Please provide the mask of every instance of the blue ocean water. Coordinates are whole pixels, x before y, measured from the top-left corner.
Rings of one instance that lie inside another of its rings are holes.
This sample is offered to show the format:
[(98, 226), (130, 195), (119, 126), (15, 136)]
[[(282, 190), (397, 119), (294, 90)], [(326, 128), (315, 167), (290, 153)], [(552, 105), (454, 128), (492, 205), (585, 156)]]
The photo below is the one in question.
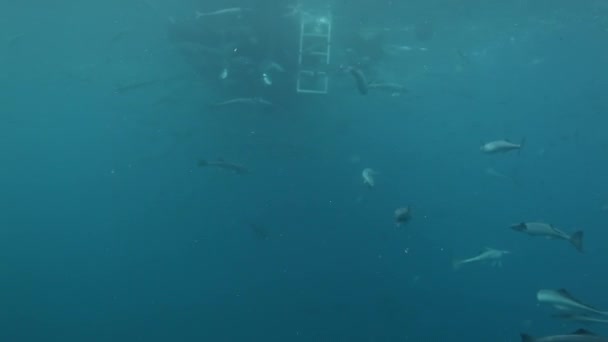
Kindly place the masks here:
[[(303, 1), (304, 9), (331, 7), (333, 32), (330, 90), (326, 95), (299, 94), (295, 92), (300, 14), (287, 15), (296, 3), (267, 0), (195, 1), (137, 0), (26, 2), (0, 2), (0, 86), (1, 223), (0, 238), (0, 341), (507, 341), (520, 341), (520, 332), (541, 336), (567, 333), (582, 327), (607, 336), (608, 327), (556, 320), (550, 307), (536, 302), (537, 290), (565, 288), (584, 302), (607, 309), (608, 235), (608, 118), (608, 3), (602, 0), (576, 1), (521, 0), (509, 1)], [(508, 228), (522, 221), (546, 221), (569, 233), (584, 230), (584, 254), (566, 242), (526, 236)], [(351, 75), (339, 70), (339, 65), (355, 65), (371, 80), (405, 84), (407, 94), (358, 93)], [(510, 251), (499, 268), (482, 262), (452, 270), (452, 259), (473, 257), (486, 246)], [(480, 153), (480, 144), (497, 139), (526, 142), (520, 152), (491, 155)], [(270, 109), (255, 105), (211, 106), (233, 98), (264, 98), (274, 104)], [(198, 166), (199, 160), (221, 160), (248, 168), (243, 176), (220, 168)], [(271, 61), (282, 66), (269, 86), (261, 83), (260, 74)], [(395, 227), (393, 210), (409, 205), (413, 216), (405, 225)], [(360, 174), (365, 167), (377, 170), (375, 187), (365, 187)], [(195, 13), (242, 7), (244, 13), (195, 17)], [(226, 80), (219, 77), (224, 68), (230, 73)]]

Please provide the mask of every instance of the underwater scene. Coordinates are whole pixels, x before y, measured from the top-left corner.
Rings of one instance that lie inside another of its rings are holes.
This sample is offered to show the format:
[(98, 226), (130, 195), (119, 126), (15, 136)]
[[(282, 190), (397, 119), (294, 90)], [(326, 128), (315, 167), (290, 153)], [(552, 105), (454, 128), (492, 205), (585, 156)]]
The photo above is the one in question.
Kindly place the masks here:
[(295, 342), (489, 342), (608, 342), (608, 0), (599, 0), (81, 0), (5, 0), (0, 3), (0, 209), (0, 342), (62, 341)]

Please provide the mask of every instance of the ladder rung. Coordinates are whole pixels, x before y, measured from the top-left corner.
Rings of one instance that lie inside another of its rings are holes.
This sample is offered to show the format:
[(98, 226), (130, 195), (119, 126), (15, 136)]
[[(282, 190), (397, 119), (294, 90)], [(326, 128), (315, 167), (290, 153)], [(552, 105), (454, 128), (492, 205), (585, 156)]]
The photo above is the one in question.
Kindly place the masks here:
[(326, 90), (318, 91), (312, 90), (298, 89), (298, 92), (301, 93), (319, 94), (326, 94), (329, 92)]
[(327, 34), (311, 33), (303, 33), (302, 35), (306, 37), (318, 37), (327, 38), (330, 36)]
[(313, 75), (326, 76), (327, 74), (326, 72), (322, 71), (317, 71), (303, 70), (298, 71), (302, 74)]

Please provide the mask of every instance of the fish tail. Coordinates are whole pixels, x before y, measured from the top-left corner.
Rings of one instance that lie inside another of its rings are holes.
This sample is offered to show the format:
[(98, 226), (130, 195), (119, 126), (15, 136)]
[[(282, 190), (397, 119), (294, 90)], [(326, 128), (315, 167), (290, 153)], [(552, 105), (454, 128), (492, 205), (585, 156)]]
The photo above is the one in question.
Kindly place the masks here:
[(200, 159), (197, 164), (199, 167), (203, 167), (208, 166), (208, 162), (206, 160)]
[(583, 231), (578, 231), (573, 234), (572, 235), (569, 241), (572, 243), (579, 252), (583, 252), (583, 237), (584, 235)]
[(201, 12), (197, 10), (196, 12), (195, 10), (195, 19), (198, 20), (202, 17), (205, 16), (205, 13)]
[(455, 271), (459, 270), (463, 263), (463, 260), (461, 259), (453, 259), (452, 262), (452, 269)]
[(535, 342), (536, 340), (535, 338), (530, 335), (523, 333), (520, 334), (521, 338), (521, 342)]
[(518, 150), (518, 155), (521, 154), (521, 151), (525, 145), (526, 141), (526, 137), (523, 137), (519, 145), (520, 145), (519, 149)]
[(524, 232), (526, 229), (526, 224), (522, 222), (520, 223), (511, 225), (510, 228), (518, 232)]

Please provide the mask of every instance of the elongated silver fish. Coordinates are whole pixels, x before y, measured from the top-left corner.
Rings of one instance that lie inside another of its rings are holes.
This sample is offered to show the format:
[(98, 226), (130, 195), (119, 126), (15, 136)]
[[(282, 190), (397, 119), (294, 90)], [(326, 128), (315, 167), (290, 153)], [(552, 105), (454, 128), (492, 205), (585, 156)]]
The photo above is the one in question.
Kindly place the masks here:
[(453, 269), (458, 270), (462, 265), (470, 263), (483, 262), (491, 262), (492, 266), (502, 266), (502, 260), (503, 256), (511, 252), (504, 250), (499, 250), (487, 247), (486, 247), (476, 256), (470, 258), (464, 259), (457, 259), (453, 260)]
[(560, 310), (561, 310), (573, 313), (580, 313), (604, 316), (608, 316), (608, 311), (603, 311), (582, 302), (573, 296), (565, 289), (559, 289), (555, 290), (551, 289), (542, 289), (537, 292), (537, 300), (541, 303), (549, 304)]
[(499, 140), (488, 142), (484, 144), (480, 148), (480, 150), (485, 153), (490, 154), (504, 153), (515, 150), (521, 150), (526, 142), (524, 138), (520, 144), (513, 143), (505, 139), (503, 140)]
[(204, 12), (196, 11), (195, 14), (196, 19), (200, 19), (202, 17), (210, 16), (214, 16), (230, 14), (234, 14), (238, 15), (243, 13), (247, 11), (251, 11), (251, 9), (236, 7), (232, 7), (234, 8), (227, 8), (214, 11), (210, 12)]
[(573, 321), (587, 323), (593, 323), (608, 324), (608, 318), (603, 318), (590, 315), (586, 314), (580, 314), (567, 312), (565, 313), (560, 313), (552, 315), (552, 317), (570, 321)]
[(398, 83), (388, 82), (371, 82), (368, 84), (368, 88), (373, 89), (385, 90), (394, 91), (398, 91), (402, 92), (406, 91), (406, 87), (403, 85)]
[(579, 230), (570, 235), (559, 229), (549, 224), (541, 222), (523, 222), (510, 226), (513, 230), (527, 234), (531, 236), (541, 236), (554, 239), (560, 239), (568, 241), (580, 252), (583, 252), (583, 240), (584, 232)]
[(255, 98), (238, 98), (232, 99), (217, 103), (213, 106), (218, 107), (240, 104), (243, 105), (257, 105), (270, 106), (274, 105), (270, 102), (264, 99), (257, 97)]
[(395, 96), (401, 95), (402, 94), (407, 93), (407, 90), (405, 86), (397, 83), (387, 82), (370, 82), (368, 85), (368, 89), (373, 90), (385, 91), (390, 93)]
[(524, 333), (520, 334), (522, 342), (608, 342), (608, 339), (597, 335), (587, 330), (583, 329), (579, 329), (569, 334), (548, 336), (536, 338)]
[(217, 159), (219, 160), (211, 161), (203, 160), (199, 160), (198, 165), (200, 167), (214, 167), (230, 171), (236, 174), (241, 175), (249, 173), (248, 169), (242, 165), (226, 161), (222, 159)]
[(495, 169), (491, 167), (489, 167), (484, 170), (486, 175), (491, 176), (497, 178), (508, 180), (513, 182), (516, 183), (515, 181), (516, 180), (511, 177), (503, 173), (498, 171)]

